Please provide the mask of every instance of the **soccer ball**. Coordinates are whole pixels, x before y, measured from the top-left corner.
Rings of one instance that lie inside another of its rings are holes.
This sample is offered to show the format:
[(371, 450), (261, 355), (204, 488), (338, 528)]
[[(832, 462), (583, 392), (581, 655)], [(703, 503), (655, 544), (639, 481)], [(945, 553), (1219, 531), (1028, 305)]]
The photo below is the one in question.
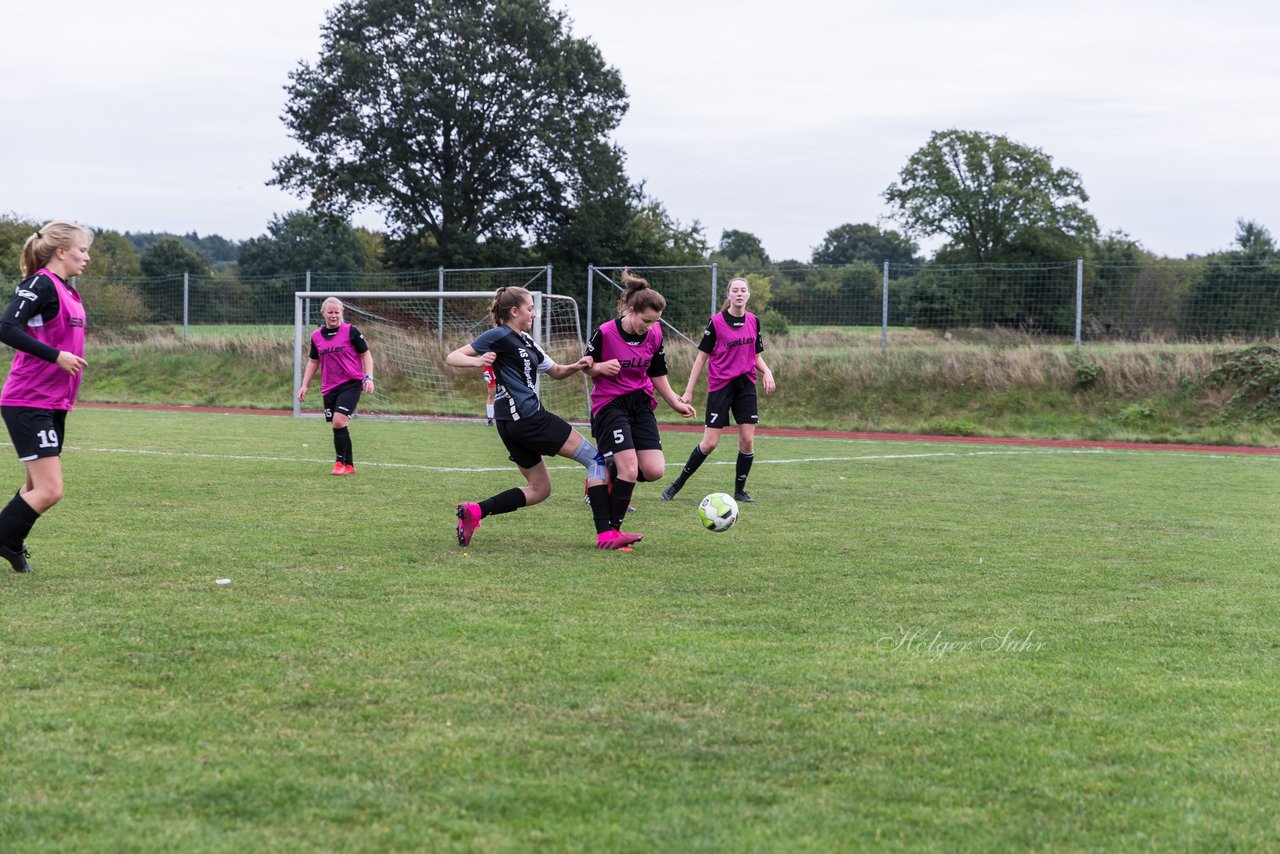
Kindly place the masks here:
[(713, 493), (703, 498), (698, 507), (698, 513), (704, 527), (713, 532), (723, 532), (729, 530), (737, 521), (739, 510), (737, 503), (730, 495), (723, 493)]

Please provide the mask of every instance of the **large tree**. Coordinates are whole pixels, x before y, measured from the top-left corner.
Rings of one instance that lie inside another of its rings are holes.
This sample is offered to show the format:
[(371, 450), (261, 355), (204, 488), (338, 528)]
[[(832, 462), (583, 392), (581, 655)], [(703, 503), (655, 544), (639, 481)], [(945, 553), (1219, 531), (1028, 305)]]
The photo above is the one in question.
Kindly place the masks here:
[(712, 258), (729, 266), (764, 268), (770, 263), (770, 259), (760, 239), (753, 233), (735, 229), (724, 229), (718, 246)]
[(303, 212), (295, 212), (282, 216), (275, 216), (268, 225), (268, 234), (245, 241), (239, 248), (239, 272), (244, 276), (264, 277), (296, 274), (308, 270), (320, 272), (355, 273), (378, 269), (377, 259), (369, 256), (368, 250), (359, 233), (346, 222), (330, 217), (319, 217)]
[(424, 237), (440, 248), (442, 263), (448, 263), (452, 244), (473, 250), (478, 242), (538, 236), (556, 228), (574, 206), (583, 168), (599, 168), (599, 158), (584, 166), (584, 153), (600, 150), (626, 111), (625, 91), (618, 71), (608, 66), (593, 43), (571, 35), (566, 13), (552, 11), (547, 0), (348, 0), (328, 13), (319, 60), (302, 64), (291, 74), (284, 122), (303, 149), (276, 162), (274, 183), (311, 198), (312, 211), (347, 217), (358, 207), (371, 207), (382, 211), (394, 235)]
[(882, 231), (878, 226), (869, 223), (851, 224), (847, 223), (828, 231), (822, 243), (812, 251), (812, 263), (816, 265), (848, 265), (860, 261), (878, 265), (886, 261), (895, 264), (913, 264), (917, 259), (918, 245), (895, 230)]
[(1079, 175), (1072, 170), (1054, 167), (1051, 158), (1042, 151), (1013, 141), (1001, 135), (971, 131), (950, 130), (934, 132), (928, 143), (912, 155), (896, 181), (882, 193), (907, 233), (915, 237), (949, 237), (948, 260), (982, 262), (1002, 260), (1002, 254), (1028, 243), (1042, 244), (1059, 237), (1079, 244), (1080, 252), (1097, 236), (1097, 223), (1083, 206), (1088, 199)]

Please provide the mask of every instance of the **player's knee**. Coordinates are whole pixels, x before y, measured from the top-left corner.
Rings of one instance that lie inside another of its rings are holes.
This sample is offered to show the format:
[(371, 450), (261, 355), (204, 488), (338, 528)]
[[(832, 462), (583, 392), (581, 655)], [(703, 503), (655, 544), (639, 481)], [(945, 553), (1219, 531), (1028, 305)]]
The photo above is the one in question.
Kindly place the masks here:
[(660, 461), (652, 461), (640, 466), (640, 471), (643, 475), (645, 481), (650, 482), (655, 482), (661, 480), (665, 475), (665, 465)]
[(30, 505), (39, 512), (43, 513), (58, 503), (63, 498), (64, 488), (61, 482), (39, 485), (24, 496)]
[(739, 449), (741, 453), (749, 455), (753, 454), (754, 450), (754, 439), (744, 439), (739, 442)]
[(550, 497), (551, 491), (550, 483), (540, 484), (531, 484), (524, 488), (526, 503), (526, 507), (538, 504)]
[(719, 436), (705, 436), (700, 443), (700, 447), (704, 455), (708, 455), (716, 449), (719, 441)]
[(577, 448), (570, 458), (587, 468), (587, 480), (602, 481), (607, 480), (607, 467), (595, 446), (589, 441), (584, 438), (580, 442)]

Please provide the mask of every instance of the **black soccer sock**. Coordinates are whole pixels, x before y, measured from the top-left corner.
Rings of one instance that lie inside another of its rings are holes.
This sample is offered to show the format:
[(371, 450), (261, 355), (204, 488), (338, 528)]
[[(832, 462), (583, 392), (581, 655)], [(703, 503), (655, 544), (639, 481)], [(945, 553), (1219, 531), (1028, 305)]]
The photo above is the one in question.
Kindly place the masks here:
[(527, 505), (526, 496), (521, 488), (512, 488), (479, 502), (482, 518), (489, 516), (513, 512)]
[(606, 483), (587, 487), (587, 493), (589, 502), (592, 512), (597, 534), (603, 533), (611, 529), (610, 508), (610, 492)]
[(333, 432), (336, 460), (347, 465), (354, 465), (351, 461), (352, 455), (352, 446), (348, 427), (342, 428), (334, 428)]
[(694, 450), (690, 455), (681, 473), (676, 480), (677, 483), (682, 485), (689, 477), (693, 475), (708, 457), (708, 455), (703, 453), (699, 444), (695, 446)]
[(24, 540), (41, 515), (22, 498), (20, 492), (16, 494), (0, 513), (0, 544), (4, 544), (15, 551), (20, 550)]
[(754, 458), (754, 454), (747, 454), (740, 451), (737, 457), (736, 466), (735, 493), (745, 492), (745, 485), (751, 469)]
[(635, 486), (635, 482), (615, 479), (612, 484), (609, 500), (609, 520), (612, 528), (619, 529), (630, 505), (631, 499)]

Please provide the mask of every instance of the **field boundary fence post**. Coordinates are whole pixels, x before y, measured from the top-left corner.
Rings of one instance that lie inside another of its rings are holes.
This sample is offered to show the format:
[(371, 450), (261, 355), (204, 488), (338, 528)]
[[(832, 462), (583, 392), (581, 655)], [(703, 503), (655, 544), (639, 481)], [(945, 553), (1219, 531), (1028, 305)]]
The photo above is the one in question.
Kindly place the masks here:
[(718, 263), (713, 262), (711, 266), (711, 292), (710, 315), (714, 316), (717, 312), (718, 298)]
[(1083, 299), (1083, 259), (1077, 259), (1076, 284), (1076, 295), (1074, 341), (1075, 350), (1078, 352), (1081, 348), (1082, 319)]
[(885, 260), (883, 264), (882, 291), (882, 313), (881, 346), (882, 353), (887, 352), (887, 334), (889, 319), (889, 261)]
[[(443, 344), (444, 323), (445, 317), (444, 301), (439, 299), (437, 314), (437, 338), (439, 343)], [(437, 276), (438, 285), (437, 289), (440, 293), (445, 291), (445, 272), (442, 265), (438, 267)]]
[[(545, 293), (549, 296), (553, 296), (552, 266), (549, 262), (546, 266), (546, 282)], [(550, 339), (552, 332), (552, 319), (548, 310), (544, 319), (546, 330), (546, 336)]]
[(188, 341), (189, 323), (189, 305), (190, 283), (190, 276), (189, 272), (184, 272), (183, 277), (183, 339), (184, 343)]
[[(310, 299), (298, 299), (295, 294), (294, 303), (294, 324), (295, 328), (294, 341), (294, 376), (292, 402), (293, 416), (298, 418), (301, 414), (301, 403), (298, 397), (298, 393), (301, 388), (302, 368), (304, 303), (306, 304), (308, 318)], [(306, 293), (310, 293), (310, 275), (308, 271)]]

